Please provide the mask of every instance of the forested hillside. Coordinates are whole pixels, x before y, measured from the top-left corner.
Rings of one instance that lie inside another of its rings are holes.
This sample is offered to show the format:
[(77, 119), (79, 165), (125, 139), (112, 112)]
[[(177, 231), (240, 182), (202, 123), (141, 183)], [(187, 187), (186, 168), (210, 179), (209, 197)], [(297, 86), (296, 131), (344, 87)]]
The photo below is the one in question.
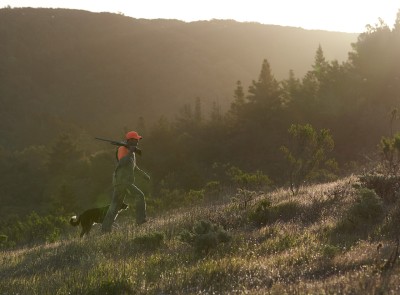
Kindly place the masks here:
[[(236, 81), (240, 80), (247, 86), (257, 76), (263, 59), (268, 59), (274, 72), (279, 79), (288, 78), (290, 68), (300, 78), (310, 69), (315, 51), (321, 43), (328, 60), (346, 61), (351, 42), (356, 41), (357, 34), (320, 31), (309, 31), (298, 28), (262, 25), (255, 23), (240, 23), (233, 21), (210, 21), (186, 23), (173, 20), (153, 20), (135, 19), (116, 14), (56, 9), (0, 9), (0, 80), (1, 122), (2, 130), (0, 143), (6, 147), (23, 148), (27, 142), (34, 144), (48, 144), (55, 133), (71, 129), (78, 133), (84, 131), (108, 136), (112, 136), (137, 123), (142, 116), (147, 124), (155, 122), (161, 116), (173, 117), (181, 106), (199, 97), (203, 100), (203, 107), (210, 110), (213, 100), (227, 110), (232, 99)], [(24, 139), (20, 137), (21, 132), (25, 133)]]
[[(94, 141), (94, 135), (121, 140), (125, 131), (135, 129), (145, 138), (139, 142), (143, 152), (137, 163), (151, 175), (151, 183), (137, 183), (147, 195), (149, 212), (155, 213), (190, 203), (194, 199), (209, 198), (238, 188), (254, 191), (288, 185), (294, 195), (302, 185), (330, 180), (365, 167), (371, 160), (383, 160), (375, 156), (380, 152), (388, 161), (390, 170), (397, 173), (400, 135), (396, 135), (399, 127), (400, 80), (400, 13), (393, 27), (383, 24), (368, 27), (353, 43), (347, 59), (342, 62), (327, 57), (328, 49), (317, 35), (338, 45), (337, 37), (350, 35), (222, 21), (203, 22), (187, 24), (175, 21), (134, 20), (125, 16), (74, 11), (30, 9), (2, 9), (0, 20), (1, 39), (10, 41), (0, 43), (0, 97), (1, 107), (0, 166), (1, 228), (5, 229), (33, 211), (59, 218), (84, 209), (109, 203), (112, 190), (111, 177), (115, 164), (114, 149), (106, 143)], [(275, 50), (292, 58), (307, 61), (301, 53), (308, 36), (315, 34), (308, 49), (312, 59), (302, 76), (291, 70), (286, 77), (275, 75), (275, 67), (282, 69), (267, 51), (258, 58), (256, 52), (261, 52), (278, 44), (286, 32), (292, 42)], [(222, 109), (222, 92), (231, 97)], [(150, 113), (154, 121), (146, 120)]]

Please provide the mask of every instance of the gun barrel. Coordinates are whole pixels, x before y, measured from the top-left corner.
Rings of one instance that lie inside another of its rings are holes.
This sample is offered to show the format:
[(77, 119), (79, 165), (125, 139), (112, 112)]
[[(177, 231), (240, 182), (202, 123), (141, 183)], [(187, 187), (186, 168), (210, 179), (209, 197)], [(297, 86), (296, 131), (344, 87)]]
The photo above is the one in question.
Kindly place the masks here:
[(95, 138), (95, 139), (111, 143), (111, 144), (119, 146), (126, 146), (126, 143), (122, 142), (115, 141), (107, 139), (96, 137)]

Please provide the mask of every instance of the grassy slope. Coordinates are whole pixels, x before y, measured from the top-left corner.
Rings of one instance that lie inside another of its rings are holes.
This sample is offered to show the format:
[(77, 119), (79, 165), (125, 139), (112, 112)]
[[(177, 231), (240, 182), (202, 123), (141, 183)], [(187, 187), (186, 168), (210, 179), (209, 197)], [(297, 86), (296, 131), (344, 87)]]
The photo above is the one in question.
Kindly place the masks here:
[[(257, 195), (245, 209), (240, 203), (227, 202), (217, 205), (203, 205), (173, 212), (155, 218), (138, 229), (130, 218), (120, 216), (119, 226), (112, 234), (101, 236), (97, 227), (88, 239), (77, 239), (78, 231), (75, 227), (69, 237), (60, 242), (42, 245), (32, 248), (0, 252), (0, 294), (207, 294), (386, 294), (399, 292), (399, 267), (396, 263), (385, 271), (382, 266), (396, 247), (392, 239), (383, 234), (388, 225), (388, 217), (397, 206), (387, 206), (384, 218), (373, 224), (356, 224), (343, 222), (349, 209), (353, 206), (357, 197), (357, 191), (353, 186), (357, 179), (353, 177), (335, 182), (306, 188), (296, 197), (292, 197), (288, 191), (282, 190)], [(192, 246), (181, 241), (178, 237), (183, 228), (190, 229), (199, 219), (205, 219), (221, 225), (231, 234), (231, 242), (222, 243), (207, 253), (196, 253)], [(271, 200), (275, 214), (265, 226), (255, 226), (249, 219), (249, 212), (254, 210), (261, 200)], [(163, 244), (152, 247), (139, 243), (135, 237), (148, 236), (155, 232), (162, 232), (164, 236)], [(380, 242), (383, 246), (378, 253), (377, 246)]]

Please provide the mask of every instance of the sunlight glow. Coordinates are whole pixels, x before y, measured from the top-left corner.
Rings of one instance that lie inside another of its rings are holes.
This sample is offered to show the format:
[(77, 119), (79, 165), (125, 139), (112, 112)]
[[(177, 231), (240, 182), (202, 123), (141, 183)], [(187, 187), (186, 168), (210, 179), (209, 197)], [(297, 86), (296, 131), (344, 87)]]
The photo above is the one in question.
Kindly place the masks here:
[(380, 17), (390, 28), (394, 24), (397, 12), (400, 8), (400, 0), (331, 0), (327, 1), (317, 0), (272, 0), (168, 0), (119, 0), (109, 1), (75, 0), (64, 1), (56, 0), (0, 0), (0, 7), (10, 6), (15, 7), (31, 7), (66, 8), (86, 10), (96, 12), (105, 12), (120, 13), (135, 18), (156, 19), (160, 18), (167, 19), (177, 19), (189, 22), (199, 20), (224, 19), (232, 19), (243, 22), (257, 22), (268, 24), (334, 31), (351, 32), (364, 32), (367, 24), (374, 25), (378, 23)]

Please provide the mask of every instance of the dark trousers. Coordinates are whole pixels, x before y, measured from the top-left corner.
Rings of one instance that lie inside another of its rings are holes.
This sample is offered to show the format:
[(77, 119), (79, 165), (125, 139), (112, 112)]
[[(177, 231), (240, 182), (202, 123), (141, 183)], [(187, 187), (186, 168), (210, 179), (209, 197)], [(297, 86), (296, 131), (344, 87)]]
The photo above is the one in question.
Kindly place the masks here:
[(112, 228), (112, 225), (117, 216), (118, 212), (118, 208), (120, 208), (124, 200), (127, 195), (134, 195), (136, 200), (135, 204), (136, 210), (136, 223), (141, 224), (145, 222), (146, 218), (146, 209), (145, 196), (143, 192), (137, 187), (133, 184), (126, 185), (120, 184), (122, 185), (115, 185), (111, 204), (102, 224), (102, 232), (110, 232)]

